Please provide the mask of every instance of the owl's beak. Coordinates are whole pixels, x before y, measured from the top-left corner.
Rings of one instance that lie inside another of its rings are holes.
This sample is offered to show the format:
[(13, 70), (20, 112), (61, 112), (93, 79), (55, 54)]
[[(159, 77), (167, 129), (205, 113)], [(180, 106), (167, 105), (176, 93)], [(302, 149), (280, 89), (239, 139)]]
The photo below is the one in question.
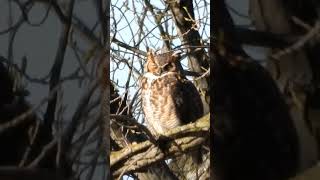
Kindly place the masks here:
[(159, 76), (163, 73), (163, 69), (162, 71), (161, 67), (157, 73), (158, 77)]
[(159, 74), (160, 76), (163, 72), (167, 71), (163, 69), (170, 63), (167, 63), (159, 67)]

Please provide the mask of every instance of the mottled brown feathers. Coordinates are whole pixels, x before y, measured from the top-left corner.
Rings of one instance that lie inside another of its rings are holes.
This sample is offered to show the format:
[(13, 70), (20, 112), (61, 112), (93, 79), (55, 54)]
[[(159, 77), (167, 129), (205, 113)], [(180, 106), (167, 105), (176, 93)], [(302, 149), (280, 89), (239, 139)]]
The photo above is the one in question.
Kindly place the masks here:
[(155, 54), (151, 51), (150, 50), (147, 54), (147, 61), (145, 66), (145, 70), (148, 72), (159, 75), (166, 72), (177, 72), (177, 69), (176, 64), (179, 58), (180, 57), (176, 55), (171, 52), (164, 53), (160, 54)]
[(181, 125), (189, 123), (194, 121), (203, 115), (203, 108), (200, 96), (195, 86), (189, 80), (182, 78), (176, 67), (176, 63), (178, 62), (178, 57), (171, 52), (155, 55), (152, 51), (148, 52), (146, 67), (146, 72), (140, 80), (141, 91), (142, 107), (148, 127), (154, 134), (162, 134), (171, 129)]

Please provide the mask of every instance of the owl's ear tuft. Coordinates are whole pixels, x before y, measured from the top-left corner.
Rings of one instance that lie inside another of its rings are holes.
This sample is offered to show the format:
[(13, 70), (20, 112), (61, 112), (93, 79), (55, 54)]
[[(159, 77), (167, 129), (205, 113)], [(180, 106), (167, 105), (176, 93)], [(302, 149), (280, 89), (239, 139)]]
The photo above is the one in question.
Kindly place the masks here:
[(151, 62), (150, 61), (154, 63), (155, 62), (154, 58), (154, 54), (153, 50), (151, 50), (147, 52), (147, 62)]
[(152, 50), (150, 50), (149, 52), (148, 50), (147, 57), (147, 61), (145, 65), (145, 71), (148, 72), (153, 72), (151, 73), (157, 72), (158, 67), (157, 66), (157, 65), (155, 61), (155, 56)]

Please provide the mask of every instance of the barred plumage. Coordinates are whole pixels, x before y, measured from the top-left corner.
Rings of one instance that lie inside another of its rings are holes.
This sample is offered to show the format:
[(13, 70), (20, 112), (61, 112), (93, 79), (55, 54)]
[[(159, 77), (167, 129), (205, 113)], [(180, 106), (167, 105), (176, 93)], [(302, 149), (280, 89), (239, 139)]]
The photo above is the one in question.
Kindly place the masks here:
[[(168, 131), (169, 130), (188, 123), (193, 122), (203, 115), (203, 105), (199, 93), (193, 83), (182, 76), (178, 69), (178, 56), (172, 55), (172, 53), (167, 53), (159, 55), (155, 55), (151, 52), (148, 52), (147, 61), (145, 67), (146, 72), (140, 80), (141, 92), (142, 108), (145, 116), (145, 120), (148, 128), (154, 135), (158, 136)], [(201, 161), (201, 156), (200, 151), (197, 151), (191, 155), (193, 162), (198, 163)]]

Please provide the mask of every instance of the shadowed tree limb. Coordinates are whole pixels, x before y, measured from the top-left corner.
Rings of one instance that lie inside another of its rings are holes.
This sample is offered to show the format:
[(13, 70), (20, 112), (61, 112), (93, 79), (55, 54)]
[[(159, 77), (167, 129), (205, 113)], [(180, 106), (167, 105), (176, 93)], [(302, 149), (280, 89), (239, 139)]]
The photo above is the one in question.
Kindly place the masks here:
[[(171, 130), (164, 134), (165, 137), (168, 137), (167, 148), (166, 152), (163, 152), (163, 150), (148, 140), (138, 144), (131, 144), (124, 148), (119, 151), (111, 152), (110, 161), (110, 165), (113, 172), (113, 176), (117, 176), (124, 173), (134, 172), (138, 172), (144, 169), (152, 164), (156, 163), (162, 160), (178, 156), (184, 153), (193, 149), (201, 144), (205, 142), (204, 136), (209, 133), (210, 124), (209, 123), (210, 113), (200, 119), (194, 123), (181, 126)], [(121, 167), (118, 170), (117, 167)]]

